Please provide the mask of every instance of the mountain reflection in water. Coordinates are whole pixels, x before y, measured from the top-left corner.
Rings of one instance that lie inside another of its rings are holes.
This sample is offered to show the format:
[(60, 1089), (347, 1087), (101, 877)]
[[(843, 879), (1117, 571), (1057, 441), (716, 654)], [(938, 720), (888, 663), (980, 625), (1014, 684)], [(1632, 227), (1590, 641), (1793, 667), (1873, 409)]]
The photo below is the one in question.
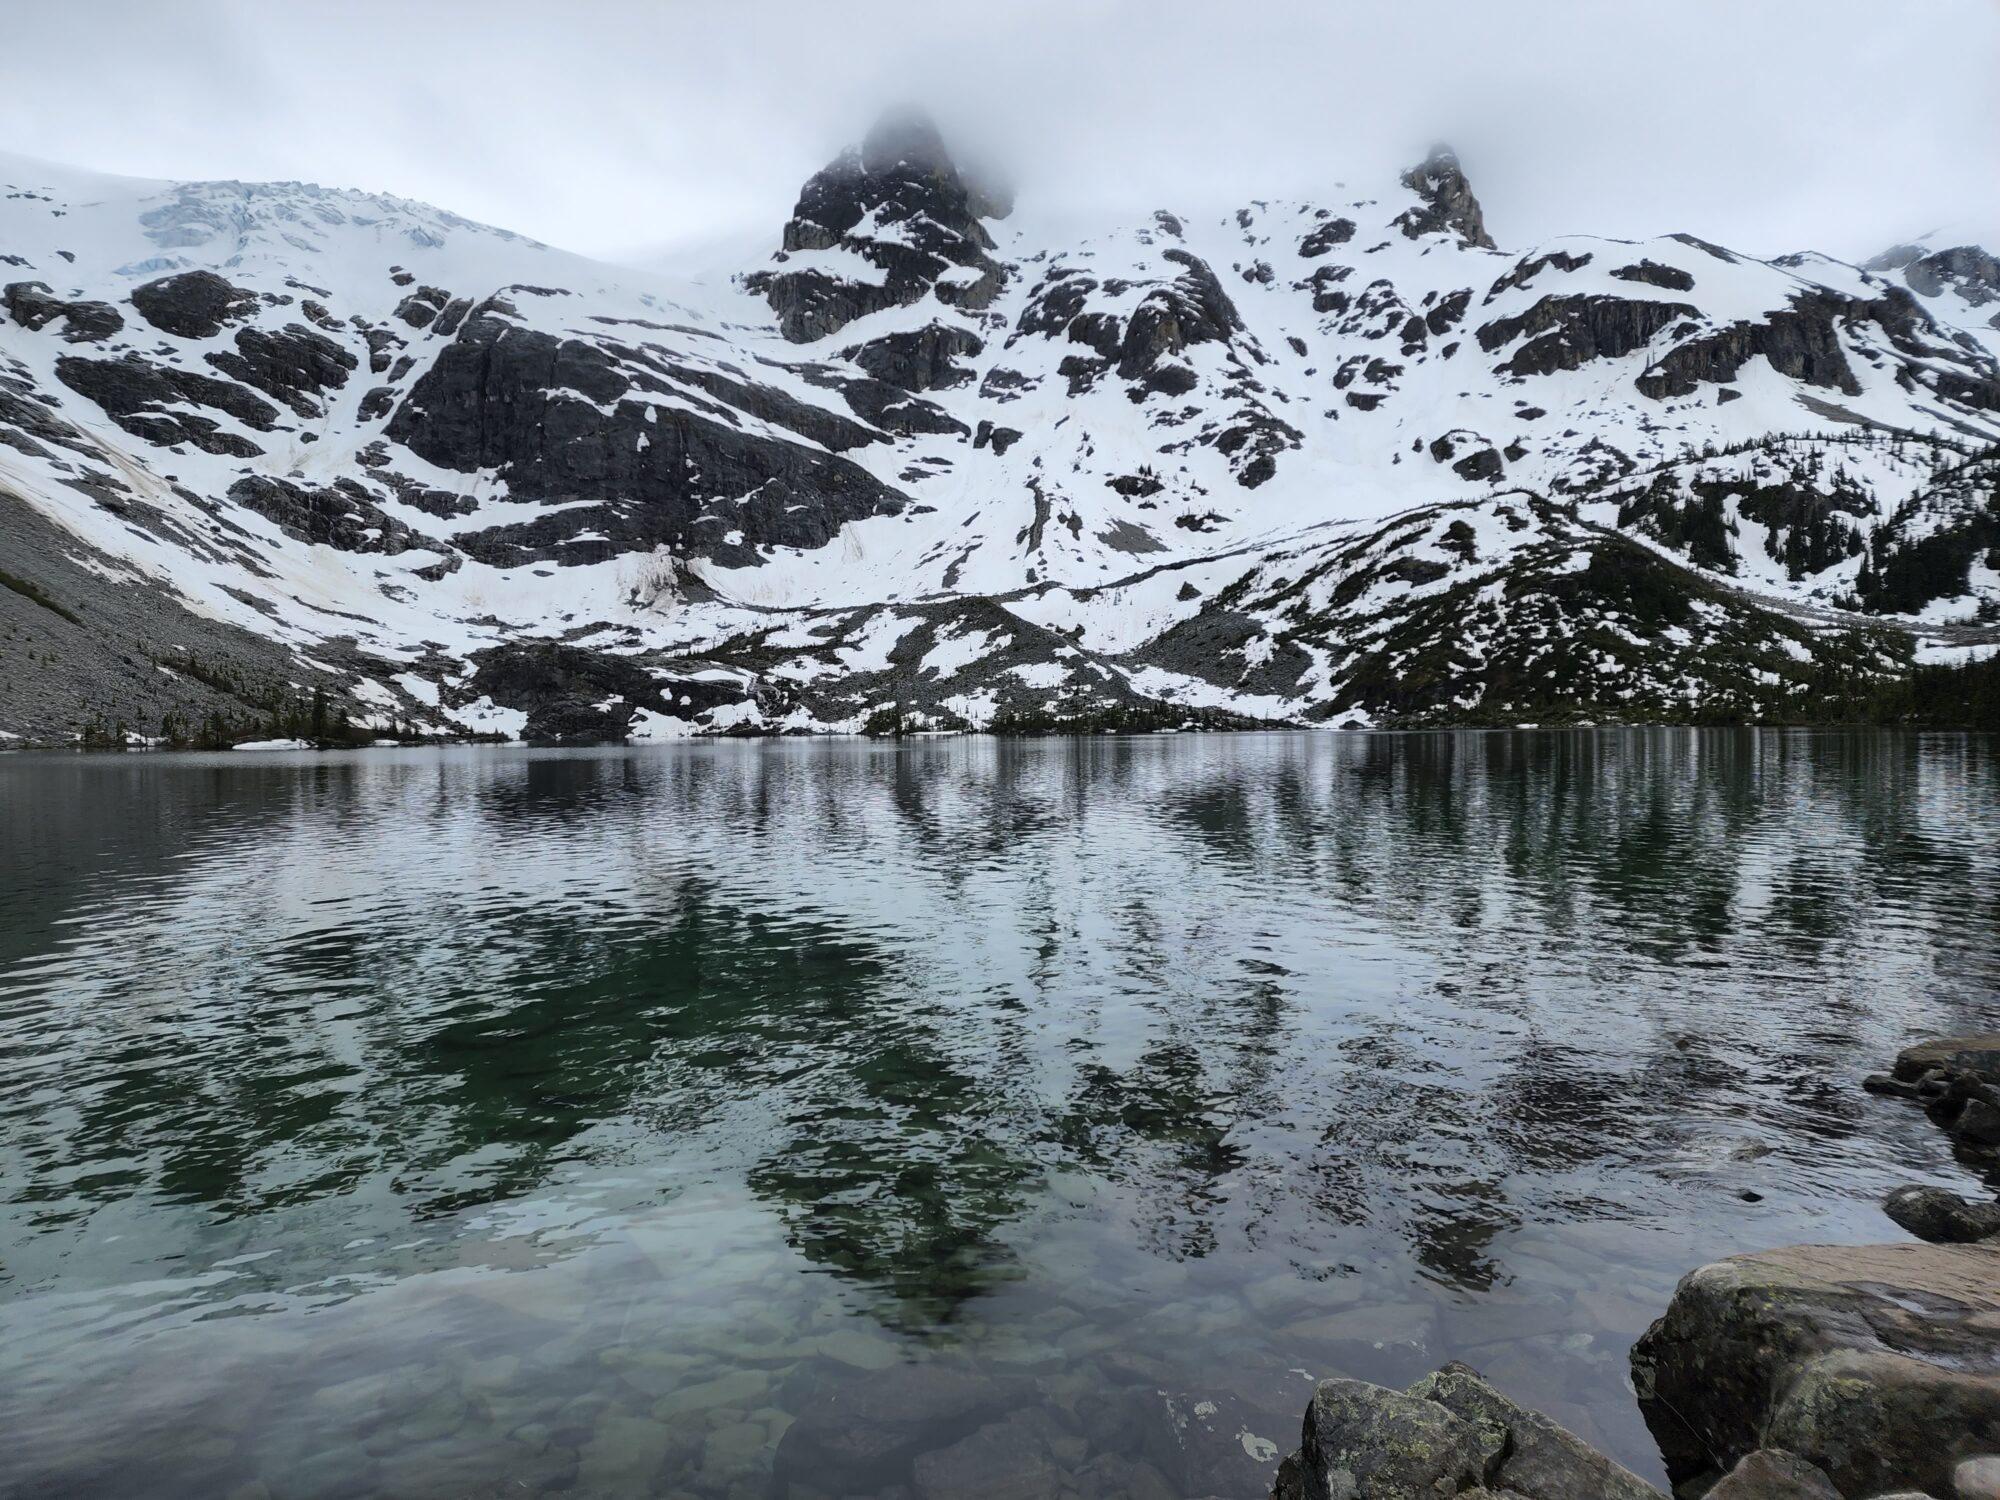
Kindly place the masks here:
[[(709, 745), (623, 750), (0, 759), (0, 1069), (0, 1403), (20, 1492), (218, 1494), (250, 1481), (284, 1494), (458, 1494), (520, 1468), (523, 1427), (564, 1433), (529, 1454), (614, 1494), (762, 1482), (769, 1444), (816, 1371), (943, 1356), (1090, 1384), (1138, 1367), (1229, 1386), (1296, 1423), (1311, 1373), (1400, 1381), (1461, 1356), (1650, 1474), (1658, 1471), (1623, 1384), (1624, 1352), (1682, 1270), (1740, 1248), (1889, 1233), (1872, 1200), (1896, 1180), (1955, 1180), (1942, 1142), (1854, 1085), (1911, 1036), (1992, 1023), (2000, 981), (2000, 760), (1978, 737), (1734, 732), (1587, 732)], [(707, 1462), (720, 1416), (684, 1455), (683, 1389), (740, 1383), (725, 1403), (735, 1470)], [(667, 1447), (622, 1469), (602, 1450), (608, 1422), (656, 1424)], [(412, 1434), (381, 1411), (456, 1411)]]

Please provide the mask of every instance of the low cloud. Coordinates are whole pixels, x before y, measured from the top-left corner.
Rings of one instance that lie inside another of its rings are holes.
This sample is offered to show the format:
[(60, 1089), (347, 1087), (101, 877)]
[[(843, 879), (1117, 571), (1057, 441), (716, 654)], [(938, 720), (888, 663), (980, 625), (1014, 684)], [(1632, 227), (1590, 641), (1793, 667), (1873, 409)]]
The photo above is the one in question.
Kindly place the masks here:
[(301, 178), (410, 195), (583, 252), (617, 258), (778, 230), (801, 181), (893, 102), (928, 106), (954, 140), (1005, 165), (1029, 214), (1090, 215), (1165, 207), (1200, 213), (1257, 197), (1329, 198), (1364, 189), (1441, 138), (1456, 145), (1503, 246), (1579, 231), (1633, 237), (1686, 229), (1763, 256), (1809, 246), (1854, 258), (1939, 226), (1988, 239), (2000, 231), (2000, 10), (1981, 0), (1894, 7), (1843, 0), (1681, 0), (1672, 6), (1452, 3), (1357, 5), (1024, 0), (978, 8), (879, 0), (705, 7), (576, 0), (559, 8), (523, 3), (153, 3), (80, 0), (12, 15), (0, 79), (0, 144), (26, 154), (132, 175)]

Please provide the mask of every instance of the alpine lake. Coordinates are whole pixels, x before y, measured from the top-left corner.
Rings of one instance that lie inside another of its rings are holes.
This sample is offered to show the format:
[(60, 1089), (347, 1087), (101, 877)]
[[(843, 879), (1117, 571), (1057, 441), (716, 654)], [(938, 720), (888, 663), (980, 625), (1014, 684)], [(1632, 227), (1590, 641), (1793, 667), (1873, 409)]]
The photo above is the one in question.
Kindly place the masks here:
[[(1580, 730), (713, 743), (563, 751), (510, 748), (0, 758), (0, 1497), (214, 1500), (1023, 1495), (1253, 1500), (1292, 1446), (1314, 1379), (1339, 1373), (1399, 1386), (1455, 1358), (1658, 1483), (1661, 1466), (1631, 1396), (1626, 1356), (1682, 1274), (1709, 1258), (1787, 1243), (1897, 1238), (1877, 1202), (1905, 1180), (1966, 1187), (1941, 1131), (1857, 1085), (1909, 1041), (2000, 1021), (2000, 741), (1870, 731)], [(1188, 1440), (1195, 1411), (1225, 1440)]]

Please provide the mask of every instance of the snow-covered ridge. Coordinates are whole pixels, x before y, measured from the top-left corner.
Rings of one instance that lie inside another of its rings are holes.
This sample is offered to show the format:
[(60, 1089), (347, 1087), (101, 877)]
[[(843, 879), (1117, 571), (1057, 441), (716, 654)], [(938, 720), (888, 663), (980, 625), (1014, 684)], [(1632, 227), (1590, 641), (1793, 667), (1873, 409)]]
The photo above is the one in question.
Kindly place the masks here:
[[(1138, 223), (1051, 225), (959, 173), (927, 124), (902, 119), (811, 180), (765, 261), (725, 284), (613, 268), (407, 200), (300, 184), (149, 183), (0, 158), (0, 501), (26, 519), (0, 547), (0, 625), (17, 689), (0, 689), (0, 730), (47, 739), (90, 719), (236, 714), (320, 682), (359, 712), (558, 734), (853, 728), (912, 713), (974, 724), (1062, 712), (1172, 721), (1184, 713), (1315, 722), (1536, 711), (1670, 713), (1720, 694), (1745, 715), (1777, 712), (1828, 661), (1876, 663), (1875, 622), (1896, 617), (1962, 644), (2000, 613), (2000, 520), (1991, 486), (2000, 401), (1985, 252), (1897, 251), (1864, 269), (1810, 253), (1762, 263), (1688, 236), (1633, 243), (1574, 236), (1519, 252), (1492, 246), (1473, 190), (1447, 152), (1366, 193), (1193, 212), (1170, 206)], [(89, 605), (111, 588), (133, 609), (258, 665), (236, 691), (165, 644), (111, 639)], [(1705, 601), (1729, 623), (1677, 622), (1645, 603), (1662, 589)]]

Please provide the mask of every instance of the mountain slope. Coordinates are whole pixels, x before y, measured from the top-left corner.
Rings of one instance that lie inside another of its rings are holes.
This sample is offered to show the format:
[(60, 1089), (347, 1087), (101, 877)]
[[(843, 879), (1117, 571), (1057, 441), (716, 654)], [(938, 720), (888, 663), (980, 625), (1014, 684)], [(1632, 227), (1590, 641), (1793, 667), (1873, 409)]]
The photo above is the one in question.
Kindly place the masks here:
[(413, 203), (298, 184), (142, 183), (0, 158), (0, 725), (16, 743), (123, 732), (237, 738), (292, 724), (312, 694), (354, 719), (563, 738), (956, 724), (1498, 721), (1521, 717), (1806, 717), (1818, 685), (1983, 640), (2000, 611), (2000, 367), (1976, 325), (1986, 266), (1970, 251), (1895, 253), (1869, 270), (1806, 254), (1762, 263), (1685, 236), (1637, 244), (1577, 237), (1517, 253), (1496, 248), (1459, 163), (1442, 150), (1373, 194), (1087, 226), (1046, 223), (960, 172), (927, 122), (902, 116), (809, 181), (765, 264), (707, 284), (607, 267)]

